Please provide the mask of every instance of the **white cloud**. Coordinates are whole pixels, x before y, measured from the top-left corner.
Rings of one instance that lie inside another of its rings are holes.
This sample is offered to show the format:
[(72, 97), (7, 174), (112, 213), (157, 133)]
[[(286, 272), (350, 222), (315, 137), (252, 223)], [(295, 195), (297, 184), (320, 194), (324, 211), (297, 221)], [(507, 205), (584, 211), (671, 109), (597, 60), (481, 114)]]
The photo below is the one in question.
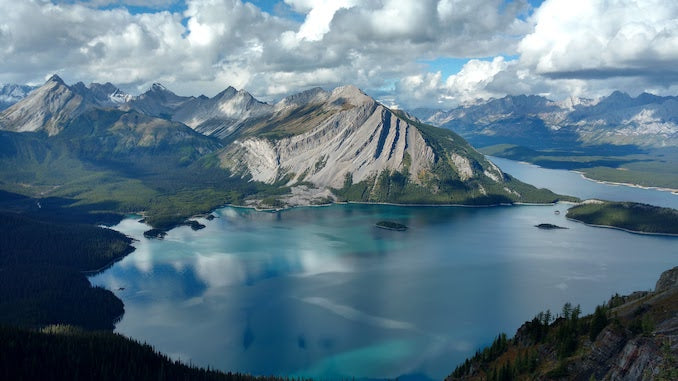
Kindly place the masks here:
[(308, 12), (305, 20), (299, 29), (297, 36), (298, 40), (319, 41), (330, 29), (330, 24), (337, 10), (353, 7), (357, 2), (357, 0), (321, 0), (313, 2), (307, 1), (293, 1), (287, 0), (297, 9), (302, 9)]
[[(449, 106), (479, 98), (499, 97), (509, 94), (542, 94), (557, 100), (571, 95), (593, 97), (604, 96), (617, 89), (634, 94), (647, 91), (657, 94), (675, 94), (678, 90), (678, 20), (678, 3), (665, 1), (625, 0), (595, 0), (575, 3), (567, 0), (546, 0), (530, 19), (534, 29), (522, 38), (517, 46), (518, 59), (510, 61), (495, 57), (492, 62), (471, 60), (458, 73), (447, 78), (431, 74), (419, 74), (403, 79), (398, 87), (400, 100), (410, 94), (409, 104), (424, 106), (427, 99), (436, 99), (438, 103)], [(447, 17), (459, 2), (444, 0), (437, 5), (440, 17)]]
[[(678, 88), (678, 2), (616, 0), (579, 2), (547, 0), (529, 17), (525, 17), (529, 6), (525, 0), (367, 0), (285, 0), (285, 6), (305, 16), (303, 21), (273, 16), (242, 0), (188, 0), (182, 4), (173, 0), (98, 0), (60, 3), (0, 0), (0, 82), (35, 83), (56, 72), (68, 82), (110, 81), (132, 92), (140, 92), (152, 82), (160, 81), (178, 93), (213, 95), (230, 85), (246, 89), (262, 100), (269, 100), (314, 86), (331, 87), (351, 82), (371, 94), (404, 106), (449, 106), (478, 98), (520, 93), (537, 93), (557, 97), (569, 95), (597, 95), (610, 90), (670, 92)], [(447, 77), (438, 72), (430, 73), (422, 61), (442, 58), (470, 58), (460, 72)], [(145, 3), (156, 11), (133, 15), (123, 6)], [(161, 11), (170, 5), (182, 12)], [(478, 61), (475, 57), (496, 57)]]
[(619, 76), (646, 76), (653, 69), (678, 71), (674, 63), (678, 61), (678, 3), (664, 0), (593, 0), (579, 3), (575, 8), (570, 0), (551, 0), (544, 3), (534, 14), (535, 29), (521, 41), (518, 48), (523, 64), (532, 68), (538, 73), (550, 76), (580, 78), (599, 78)]

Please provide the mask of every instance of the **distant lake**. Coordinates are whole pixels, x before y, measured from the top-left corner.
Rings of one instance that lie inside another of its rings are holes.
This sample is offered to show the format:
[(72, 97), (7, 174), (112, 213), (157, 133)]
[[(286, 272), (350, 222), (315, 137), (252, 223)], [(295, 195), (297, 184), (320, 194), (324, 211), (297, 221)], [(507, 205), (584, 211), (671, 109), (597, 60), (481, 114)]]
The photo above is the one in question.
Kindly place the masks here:
[(668, 191), (620, 185), (605, 184), (586, 179), (579, 173), (572, 171), (560, 170), (543, 168), (532, 164), (495, 157), (488, 157), (505, 172), (520, 180), (541, 188), (547, 188), (557, 193), (570, 195), (584, 199), (595, 198), (613, 201), (631, 201), (678, 209), (678, 195)]
[[(129, 217), (114, 228), (137, 239), (136, 251), (91, 281), (112, 290), (124, 301), (126, 313), (115, 331), (150, 344), (170, 356), (198, 365), (249, 373), (333, 378), (348, 377), (392, 378), (405, 376), (440, 379), (454, 370), (455, 366), (502, 331), (512, 335), (522, 322), (547, 309), (558, 312), (566, 301), (582, 304), (583, 313), (589, 313), (613, 294), (652, 289), (661, 272), (678, 264), (678, 238), (636, 235), (615, 230), (590, 227), (564, 219), (568, 205), (477, 208), (451, 207), (406, 207), (351, 204), (317, 208), (308, 207), (272, 213), (228, 207), (216, 211), (213, 221), (199, 220), (208, 227), (196, 232), (185, 226), (171, 231), (164, 240), (147, 240), (142, 234), (148, 227)], [(374, 224), (381, 220), (399, 221), (410, 228), (403, 232), (378, 229)], [(552, 222), (569, 230), (539, 230), (533, 225)], [(513, 162), (526, 167), (517, 179), (541, 168)], [(582, 197), (607, 197), (555, 190)], [(574, 173), (554, 170), (555, 177)], [(497, 163), (511, 173), (499, 159)]]

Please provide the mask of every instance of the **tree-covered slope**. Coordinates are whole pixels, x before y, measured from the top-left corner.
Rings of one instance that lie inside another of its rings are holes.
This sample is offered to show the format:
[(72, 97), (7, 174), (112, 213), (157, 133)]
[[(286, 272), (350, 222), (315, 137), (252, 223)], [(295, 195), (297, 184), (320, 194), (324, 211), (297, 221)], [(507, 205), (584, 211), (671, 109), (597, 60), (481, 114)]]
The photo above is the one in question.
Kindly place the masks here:
[(7, 380), (126, 380), (160, 380), (247, 381), (286, 380), (280, 377), (258, 377), (242, 374), (227, 373), (183, 364), (155, 351), (150, 345), (142, 344), (118, 334), (106, 332), (88, 332), (75, 328), (61, 325), (48, 327), (39, 331), (4, 326), (0, 326), (0, 379)]
[(511, 340), (504, 334), (499, 335), (492, 345), (481, 350), (461, 364), (445, 380), (592, 380), (674, 380), (678, 378), (678, 349), (675, 344), (678, 337), (678, 266), (662, 274), (653, 292), (636, 292), (628, 296), (615, 295), (606, 303), (597, 307), (592, 315), (582, 316), (579, 307), (566, 303), (559, 314), (548, 312), (539, 314), (522, 325)]

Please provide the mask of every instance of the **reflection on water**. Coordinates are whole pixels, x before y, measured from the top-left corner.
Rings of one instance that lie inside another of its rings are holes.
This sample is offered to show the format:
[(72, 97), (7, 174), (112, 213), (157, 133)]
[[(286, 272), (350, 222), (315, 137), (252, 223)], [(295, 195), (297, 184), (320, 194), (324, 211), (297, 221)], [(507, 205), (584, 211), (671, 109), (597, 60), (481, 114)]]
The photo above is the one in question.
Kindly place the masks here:
[[(512, 332), (525, 320), (543, 309), (559, 310), (565, 301), (579, 302), (586, 313), (613, 294), (651, 288), (660, 272), (676, 264), (676, 238), (640, 236), (612, 230), (592, 228), (570, 221), (554, 210), (564, 210), (567, 205), (481, 208), (338, 205), (322, 208), (300, 208), (274, 214), (229, 207), (216, 211), (217, 219), (199, 221), (208, 227), (196, 232), (185, 226), (171, 231), (163, 241), (143, 238), (144, 225), (131, 217), (114, 228), (137, 239), (137, 250), (109, 270), (92, 278), (93, 283), (112, 289), (125, 303), (126, 312), (116, 331), (149, 343), (173, 357), (201, 365), (242, 372), (333, 378), (354, 376), (391, 378), (403, 375), (443, 379), (458, 363), (501, 331)], [(411, 227), (403, 233), (375, 228), (378, 220), (393, 220)], [(546, 231), (533, 227), (539, 223), (553, 223), (570, 229)]]

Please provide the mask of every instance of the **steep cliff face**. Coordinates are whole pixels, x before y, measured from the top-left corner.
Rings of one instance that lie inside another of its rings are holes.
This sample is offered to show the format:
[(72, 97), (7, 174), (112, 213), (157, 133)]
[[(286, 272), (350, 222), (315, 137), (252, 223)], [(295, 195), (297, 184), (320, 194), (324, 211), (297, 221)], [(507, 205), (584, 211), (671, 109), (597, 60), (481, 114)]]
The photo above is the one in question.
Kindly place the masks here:
[[(274, 140), (253, 136), (236, 140), (232, 148), (226, 151), (224, 156), (235, 158), (237, 162), (245, 164), (255, 180), (271, 183), (280, 178), (291, 174), (290, 181), (307, 181), (319, 186), (342, 187), (347, 173), (351, 174), (354, 182), (365, 181), (371, 176), (384, 170), (400, 170), (404, 168), (404, 160), (409, 154), (411, 178), (416, 181), (416, 173), (431, 166), (435, 155), (417, 130), (402, 120), (396, 117), (388, 110), (362, 94), (356, 88), (338, 88), (316, 105), (315, 116), (306, 116), (316, 122), (300, 134)], [(268, 132), (286, 131), (284, 125)], [(281, 118), (285, 113), (279, 111), (277, 117)]]

